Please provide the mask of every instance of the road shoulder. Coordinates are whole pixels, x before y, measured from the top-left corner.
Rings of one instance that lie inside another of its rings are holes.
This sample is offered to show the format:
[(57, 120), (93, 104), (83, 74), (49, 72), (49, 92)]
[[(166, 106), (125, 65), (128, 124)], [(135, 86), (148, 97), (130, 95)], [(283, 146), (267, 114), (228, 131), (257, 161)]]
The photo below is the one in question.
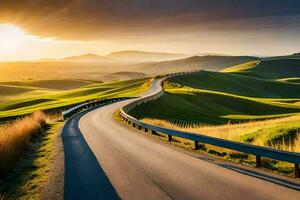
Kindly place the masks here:
[(64, 151), (61, 134), (62, 134), (62, 128), (61, 126), (55, 137), (54, 142), (54, 151), (53, 160), (50, 169), (47, 182), (45, 184), (41, 192), (40, 199), (58, 199), (63, 199), (64, 189)]

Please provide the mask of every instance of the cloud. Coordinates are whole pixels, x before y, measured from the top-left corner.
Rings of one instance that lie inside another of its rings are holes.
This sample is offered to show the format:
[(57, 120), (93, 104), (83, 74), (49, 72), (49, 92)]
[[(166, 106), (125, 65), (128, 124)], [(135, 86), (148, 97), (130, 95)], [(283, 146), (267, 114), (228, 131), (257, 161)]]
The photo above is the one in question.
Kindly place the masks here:
[(156, 36), (160, 34), (179, 34), (188, 31), (194, 31), (217, 30), (222, 31), (255, 29), (260, 28), (271, 28), (285, 26), (299, 26), (299, 22), (300, 6), (299, 0), (242, 0), (186, 0), (182, 1), (168, 0), (67, 0), (63, 1), (59, 0), (2, 0), (0, 6), (0, 21), (14, 23), (22, 27), (27, 31), (35, 35), (65, 39), (74, 40), (120, 39), (136, 37), (147, 37)]

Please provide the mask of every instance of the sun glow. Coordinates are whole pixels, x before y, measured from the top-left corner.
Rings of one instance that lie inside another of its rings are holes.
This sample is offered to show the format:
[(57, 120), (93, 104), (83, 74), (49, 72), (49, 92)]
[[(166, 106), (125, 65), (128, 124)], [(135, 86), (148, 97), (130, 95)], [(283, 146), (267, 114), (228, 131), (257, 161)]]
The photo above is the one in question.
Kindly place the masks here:
[(20, 28), (16, 26), (9, 24), (0, 24), (0, 53), (9, 53), (13, 51), (19, 47), (26, 41), (27, 37), (26, 33)]

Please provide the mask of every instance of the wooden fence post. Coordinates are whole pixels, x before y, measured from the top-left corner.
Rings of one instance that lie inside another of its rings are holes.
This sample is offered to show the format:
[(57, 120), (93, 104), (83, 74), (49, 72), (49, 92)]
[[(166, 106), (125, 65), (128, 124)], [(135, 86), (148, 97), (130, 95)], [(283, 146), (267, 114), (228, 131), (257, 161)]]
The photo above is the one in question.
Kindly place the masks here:
[(256, 155), (256, 166), (257, 168), (261, 167), (261, 156)]
[(171, 142), (172, 140), (172, 135), (168, 135), (168, 141)]
[(295, 178), (300, 178), (300, 173), (299, 164), (295, 163), (294, 165), (295, 165), (294, 169), (295, 167), (294, 171), (295, 169)]
[(200, 141), (194, 141), (194, 146), (195, 150), (196, 150), (200, 149), (199, 142)]

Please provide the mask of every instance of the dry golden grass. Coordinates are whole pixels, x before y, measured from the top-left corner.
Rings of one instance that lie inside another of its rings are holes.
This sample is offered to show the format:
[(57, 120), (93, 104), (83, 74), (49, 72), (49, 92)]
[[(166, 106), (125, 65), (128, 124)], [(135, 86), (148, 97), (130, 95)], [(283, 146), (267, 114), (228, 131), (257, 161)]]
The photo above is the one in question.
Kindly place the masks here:
[[(300, 152), (300, 115), (295, 115), (293, 116), (280, 118), (276, 119), (272, 119), (260, 121), (253, 121), (244, 123), (236, 124), (228, 124), (216, 126), (208, 125), (191, 124), (187, 125), (177, 125), (164, 120), (153, 119), (145, 118), (141, 121), (152, 124), (164, 127), (176, 129), (184, 131), (202, 134), (207, 135), (213, 137), (225, 139), (234, 141), (243, 142), (242, 138), (250, 137), (253, 139), (247, 143), (249, 143), (261, 146), (265, 146), (283, 150), (296, 152)], [(297, 130), (293, 135), (293, 137), (285, 137), (284, 133), (285, 134), (292, 130)]]
[(31, 140), (32, 136), (36, 135), (40, 132), (42, 127), (46, 124), (46, 115), (42, 112), (39, 111), (32, 114), (21, 119), (19, 119), (11, 123), (4, 125), (0, 127), (0, 175), (4, 175), (14, 168), (17, 162), (23, 154)]

